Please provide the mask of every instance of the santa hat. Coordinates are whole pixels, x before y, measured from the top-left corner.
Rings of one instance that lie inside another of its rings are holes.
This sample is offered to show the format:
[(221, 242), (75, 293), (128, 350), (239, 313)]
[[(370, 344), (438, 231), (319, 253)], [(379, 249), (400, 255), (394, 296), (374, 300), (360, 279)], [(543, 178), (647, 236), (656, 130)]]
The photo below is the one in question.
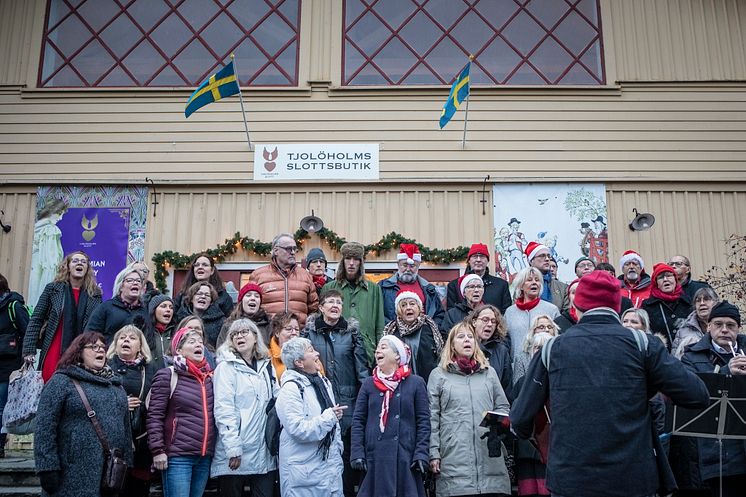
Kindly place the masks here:
[(418, 295), (414, 292), (408, 291), (402, 291), (398, 293), (395, 299), (395, 307), (397, 307), (401, 300), (408, 299), (414, 299), (418, 304), (421, 309), (423, 305), (422, 301)]
[(467, 261), (472, 255), (479, 254), (483, 255), (489, 260), (490, 258), (489, 251), (486, 245), (480, 243), (476, 243), (471, 245), (470, 249), (467, 256)]
[(397, 257), (397, 261), (401, 260), (405, 260), (409, 264), (414, 264), (414, 262), (421, 262), (421, 255), (418, 246), (415, 244), (400, 244), (400, 251)]
[(404, 343), (397, 337), (393, 335), (384, 335), (379, 341), (387, 341), (390, 346), (394, 348), (400, 357), (399, 364), (401, 366), (406, 365), (410, 362), (411, 351), (408, 345)]
[(643, 259), (640, 254), (632, 250), (626, 250), (623, 254), (619, 262), (619, 266), (620, 270), (623, 268), (624, 264), (633, 260), (637, 260), (639, 262), (641, 269), (645, 268)]
[(467, 285), (473, 281), (478, 281), (482, 284), (482, 278), (476, 274), (471, 273), (464, 275), (461, 279), (459, 286), (460, 291), (462, 296), (463, 296)]
[(540, 251), (545, 250), (549, 253), (549, 249), (544, 245), (534, 241), (530, 241), (525, 250), (525, 254), (529, 262), (530, 262), (537, 256)]

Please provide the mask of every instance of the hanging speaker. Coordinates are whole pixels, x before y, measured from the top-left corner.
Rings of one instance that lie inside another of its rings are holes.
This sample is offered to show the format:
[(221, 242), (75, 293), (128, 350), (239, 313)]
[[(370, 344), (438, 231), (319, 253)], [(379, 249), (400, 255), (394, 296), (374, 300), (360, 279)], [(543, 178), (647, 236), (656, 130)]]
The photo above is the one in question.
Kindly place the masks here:
[(312, 209), (312, 214), (301, 219), (300, 223), (300, 227), (309, 233), (313, 233), (323, 229), (324, 225), (322, 220), (318, 217), (316, 217)]
[(635, 214), (635, 218), (629, 223), (629, 227), (631, 231), (645, 231), (649, 229), (654, 225), (655, 221), (655, 217), (650, 213), (639, 213), (635, 207), (632, 212)]

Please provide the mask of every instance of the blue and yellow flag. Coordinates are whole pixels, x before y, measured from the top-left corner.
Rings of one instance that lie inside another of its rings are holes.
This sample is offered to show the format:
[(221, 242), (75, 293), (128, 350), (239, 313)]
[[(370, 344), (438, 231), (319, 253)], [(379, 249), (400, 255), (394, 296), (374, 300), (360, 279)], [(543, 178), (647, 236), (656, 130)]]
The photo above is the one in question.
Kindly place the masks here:
[(240, 90), (237, 81), (234, 69), (233, 60), (231, 62), (199, 86), (190, 97), (185, 108), (185, 116), (188, 118), (193, 112), (206, 105), (232, 95), (238, 94)]
[(470, 76), (469, 76), (471, 61), (469, 61), (457, 77), (453, 84), (447, 101), (443, 107), (440, 119), (440, 128), (442, 129), (451, 119), (458, 109), (461, 103), (468, 97), (470, 90)]

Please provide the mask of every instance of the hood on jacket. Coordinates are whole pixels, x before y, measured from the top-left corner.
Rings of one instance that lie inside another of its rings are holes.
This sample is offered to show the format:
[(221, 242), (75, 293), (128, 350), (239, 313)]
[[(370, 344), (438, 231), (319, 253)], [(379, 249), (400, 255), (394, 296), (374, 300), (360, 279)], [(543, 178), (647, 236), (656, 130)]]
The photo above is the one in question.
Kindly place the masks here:
[[(344, 319), (346, 318), (340, 317), (339, 321), (331, 328), (343, 333), (359, 331), (359, 322), (354, 318), (350, 317), (348, 321)], [(323, 330), (329, 329), (329, 326), (323, 320), (321, 313), (317, 313), (308, 317), (304, 331), (309, 332), (316, 332), (317, 328), (316, 323), (317, 319), (322, 320), (323, 324), (320, 328)]]
[[(643, 270), (641, 273), (639, 283), (632, 290), (640, 290), (649, 287), (652, 281), (650, 276)], [(628, 289), (625, 282), (624, 275), (620, 275), (617, 279), (619, 280), (622, 288)]]
[(0, 309), (1, 309), (8, 305), (13, 301), (16, 301), (23, 305), (26, 304), (22, 295), (14, 291), (11, 291), (1, 296), (0, 297)]
[(218, 351), (217, 358), (218, 363), (226, 362), (227, 363), (232, 363), (237, 370), (251, 374), (258, 374), (262, 372), (264, 368), (266, 368), (269, 363), (269, 359), (267, 358), (257, 360), (257, 369), (256, 371), (249, 367), (243, 359), (227, 347), (223, 347)]

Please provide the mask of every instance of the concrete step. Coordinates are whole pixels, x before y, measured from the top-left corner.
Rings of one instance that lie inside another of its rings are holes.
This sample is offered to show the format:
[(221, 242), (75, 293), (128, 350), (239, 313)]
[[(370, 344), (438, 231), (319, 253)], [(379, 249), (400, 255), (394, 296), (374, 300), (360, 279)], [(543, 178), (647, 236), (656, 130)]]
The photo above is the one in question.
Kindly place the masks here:
[(0, 486), (0, 496), (7, 497), (41, 497), (41, 487), (24, 486), (22, 487), (12, 487)]
[(0, 490), (4, 487), (14, 488), (23, 487), (38, 487), (40, 483), (38, 478), (35, 473), (35, 469), (33, 455), (30, 451), (6, 451), (6, 457), (0, 460)]

